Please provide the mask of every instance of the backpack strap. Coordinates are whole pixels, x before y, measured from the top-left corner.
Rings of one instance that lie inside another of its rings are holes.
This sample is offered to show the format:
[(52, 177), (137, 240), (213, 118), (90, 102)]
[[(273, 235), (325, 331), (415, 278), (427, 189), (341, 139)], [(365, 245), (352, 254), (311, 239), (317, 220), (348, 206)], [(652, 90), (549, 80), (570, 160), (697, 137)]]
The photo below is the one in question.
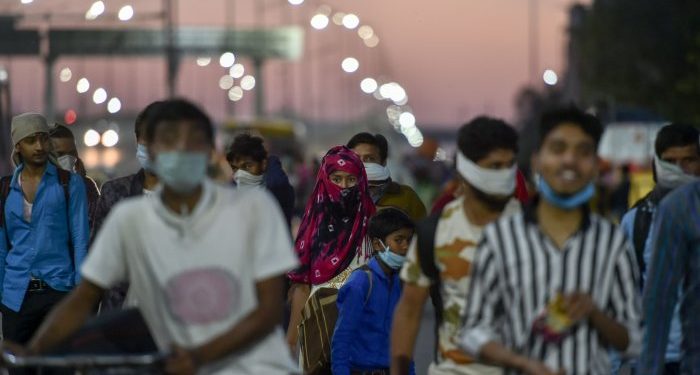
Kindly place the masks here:
[(439, 270), (435, 261), (435, 243), (436, 231), (442, 212), (436, 212), (417, 224), (416, 228), (418, 261), (423, 274), (431, 280), (430, 294), (435, 313), (435, 346), (434, 350), (435, 360), (438, 361), (439, 347), (439, 329), (442, 323), (443, 317), (443, 304), (441, 290), (441, 282)]
[(367, 274), (369, 281), (369, 287), (364, 303), (365, 306), (367, 304), (371, 295), (373, 287), (373, 280), (372, 273), (370, 267), (366, 264), (357, 268)]
[(8, 252), (11, 248), (11, 243), (8, 234), (6, 226), (5, 213), (5, 204), (10, 191), (11, 185), (12, 176), (10, 175), (8, 176), (3, 176), (0, 180), (0, 227), (2, 227), (5, 232), (6, 243)]
[[(646, 264), (644, 258), (644, 252), (647, 239), (653, 219), (653, 203), (647, 199), (641, 204), (637, 206), (633, 226), (633, 233), (632, 240), (639, 269), (641, 275), (645, 274), (646, 269)], [(643, 290), (644, 283), (643, 285), (643, 276), (640, 280), (640, 286)]]

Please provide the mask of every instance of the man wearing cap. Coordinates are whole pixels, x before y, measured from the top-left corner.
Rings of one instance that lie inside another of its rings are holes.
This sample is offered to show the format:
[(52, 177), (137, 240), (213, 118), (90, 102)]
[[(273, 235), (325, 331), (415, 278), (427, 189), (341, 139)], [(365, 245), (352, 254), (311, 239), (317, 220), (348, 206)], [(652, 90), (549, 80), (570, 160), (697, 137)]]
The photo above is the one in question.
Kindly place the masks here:
[(0, 291), (3, 335), (5, 339), (25, 344), (38, 328), (48, 312), (80, 281), (79, 268), (87, 253), (89, 235), (87, 201), (85, 186), (80, 176), (58, 168), (54, 159), (50, 154), (49, 126), (42, 114), (26, 113), (14, 117), (11, 124), (11, 136), (14, 147), (12, 159), (16, 167), (14, 175), (3, 177), (1, 185), (2, 210), (0, 214)]

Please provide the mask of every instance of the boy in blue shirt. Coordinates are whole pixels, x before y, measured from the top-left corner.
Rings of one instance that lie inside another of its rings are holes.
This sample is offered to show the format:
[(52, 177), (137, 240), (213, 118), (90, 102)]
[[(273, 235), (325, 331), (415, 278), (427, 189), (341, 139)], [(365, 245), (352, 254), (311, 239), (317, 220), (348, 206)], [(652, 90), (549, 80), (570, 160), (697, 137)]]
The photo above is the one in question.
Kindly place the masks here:
[[(331, 354), (332, 371), (334, 375), (389, 375), (390, 359), (390, 335), (394, 310), (401, 295), (402, 287), (399, 276), (400, 269), (404, 262), (415, 227), (411, 219), (399, 209), (388, 208), (380, 211), (370, 220), (368, 235), (376, 254), (367, 264), (354, 272), (340, 290), (337, 302), (339, 314), (332, 341)], [(414, 374), (413, 365), (410, 374)]]

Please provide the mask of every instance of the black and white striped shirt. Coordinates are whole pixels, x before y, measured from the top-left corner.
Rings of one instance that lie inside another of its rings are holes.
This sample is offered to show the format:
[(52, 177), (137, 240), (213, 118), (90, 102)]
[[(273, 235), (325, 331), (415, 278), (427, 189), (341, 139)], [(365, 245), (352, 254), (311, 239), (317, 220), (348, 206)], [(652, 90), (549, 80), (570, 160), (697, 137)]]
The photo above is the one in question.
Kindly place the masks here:
[(589, 293), (599, 308), (628, 328), (630, 343), (628, 355), (639, 351), (641, 333), (640, 324), (641, 304), (638, 289), (638, 277), (634, 252), (622, 232), (613, 224), (597, 215), (586, 213), (580, 230), (570, 238), (561, 250), (542, 232), (536, 221), (533, 204), (522, 213), (501, 219), (486, 228), (472, 268), (472, 282), (468, 296), (463, 331), (460, 337), (460, 346), (475, 357), (483, 345), (491, 341), (498, 341), (514, 352), (541, 361), (554, 370), (564, 369), (567, 374), (610, 374), (610, 366), (607, 350), (595, 329), (585, 321), (576, 325), (564, 339), (557, 343), (545, 343), (540, 335), (533, 333), (532, 324), (545, 310), (549, 302), (557, 296), (578, 292)]

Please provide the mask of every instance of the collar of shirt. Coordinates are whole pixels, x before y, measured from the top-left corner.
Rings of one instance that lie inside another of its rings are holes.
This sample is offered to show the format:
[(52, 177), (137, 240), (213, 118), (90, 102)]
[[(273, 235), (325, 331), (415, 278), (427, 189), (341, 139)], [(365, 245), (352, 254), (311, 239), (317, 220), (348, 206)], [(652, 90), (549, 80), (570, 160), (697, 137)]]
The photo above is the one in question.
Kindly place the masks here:
[[(12, 178), (10, 186), (17, 190), (21, 190), (19, 182), (20, 175), (24, 168), (24, 164), (22, 163), (16, 168)], [(57, 170), (55, 166), (51, 162), (47, 162), (44, 174), (47, 175), (57, 175)]]
[(202, 195), (191, 212), (186, 215), (179, 215), (171, 211), (163, 202), (161, 196), (163, 189), (163, 185), (159, 184), (151, 195), (146, 198), (151, 201), (154, 206), (156, 214), (163, 219), (166, 224), (177, 229), (182, 234), (189, 233), (193, 234), (198, 233), (203, 234), (207, 226), (208, 220), (213, 208), (217, 207), (217, 198), (214, 183), (208, 180), (204, 180), (202, 184)]
[[(541, 198), (537, 194), (524, 208), (524, 212), (523, 212), (526, 223), (534, 225), (538, 225), (537, 210)], [(580, 226), (579, 231), (584, 232), (590, 227), (591, 221), (591, 212), (590, 208), (587, 203), (581, 207), (583, 214), (583, 219)]]
[(381, 279), (384, 280), (388, 280), (390, 277), (393, 278), (398, 276), (398, 272), (394, 272), (389, 275), (385, 272), (380, 263), (380, 261), (375, 255), (368, 263), (369, 268)]

